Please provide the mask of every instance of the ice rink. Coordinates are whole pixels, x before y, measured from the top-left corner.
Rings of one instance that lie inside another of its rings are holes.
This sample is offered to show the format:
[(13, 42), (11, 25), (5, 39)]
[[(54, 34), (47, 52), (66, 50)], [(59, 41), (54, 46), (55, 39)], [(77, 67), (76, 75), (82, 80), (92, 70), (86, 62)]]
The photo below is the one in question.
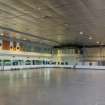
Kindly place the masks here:
[(20, 71), (0, 71), (0, 105), (105, 105), (105, 71), (93, 70), (79, 70), (59, 69), (47, 69), (49, 68), (45, 69), (28, 70)]

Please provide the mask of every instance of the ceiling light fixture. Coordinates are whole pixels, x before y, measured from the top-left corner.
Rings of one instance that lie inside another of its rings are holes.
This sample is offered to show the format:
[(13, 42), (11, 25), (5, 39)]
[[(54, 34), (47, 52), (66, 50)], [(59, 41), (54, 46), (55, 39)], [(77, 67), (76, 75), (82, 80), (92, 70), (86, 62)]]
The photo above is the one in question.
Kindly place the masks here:
[(41, 10), (40, 6), (38, 9), (39, 10)]
[(80, 31), (80, 35), (83, 35), (85, 33), (81, 32)]
[(3, 36), (4, 34), (5, 33), (1, 33), (0, 35)]
[(92, 36), (88, 36), (90, 37), (87, 39), (92, 40), (93, 39)]
[(27, 40), (25, 38), (22, 40)]
[(64, 23), (65, 26), (69, 26), (69, 24), (68, 23)]
[(99, 44), (101, 42), (97, 41), (96, 43)]

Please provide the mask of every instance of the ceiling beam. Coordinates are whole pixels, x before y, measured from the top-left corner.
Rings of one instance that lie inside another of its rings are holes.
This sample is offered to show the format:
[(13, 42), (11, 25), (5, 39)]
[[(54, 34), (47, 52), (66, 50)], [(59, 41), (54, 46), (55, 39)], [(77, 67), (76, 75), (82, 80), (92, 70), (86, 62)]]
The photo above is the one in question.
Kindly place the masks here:
[[(24, 32), (18, 31), (14, 29), (9, 28), (1, 26), (0, 25), (0, 29), (6, 30), (9, 31), (14, 32), (28, 36), (30, 36), (34, 38), (36, 38), (40, 40), (45, 41), (49, 43), (53, 43), (57, 45), (61, 44), (60, 43), (56, 41), (48, 39), (42, 37), (36, 36), (36, 35)], [(44, 44), (44, 43), (43, 42), (43, 44)]]
[(81, 48), (82, 46), (83, 45), (73, 44), (68, 44), (66, 45), (54, 46), (54, 48)]
[(52, 48), (94, 48), (101, 47), (105, 47), (105, 45), (85, 45), (73, 44), (68, 44), (66, 45), (55, 46)]

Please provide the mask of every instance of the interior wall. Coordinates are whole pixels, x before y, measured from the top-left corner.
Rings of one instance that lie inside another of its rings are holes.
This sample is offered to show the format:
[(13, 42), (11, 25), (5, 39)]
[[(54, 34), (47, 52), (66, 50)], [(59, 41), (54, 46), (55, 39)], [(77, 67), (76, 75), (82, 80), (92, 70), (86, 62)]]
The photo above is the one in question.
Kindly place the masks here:
[(105, 60), (105, 47), (98, 47), (94, 48), (83, 48), (83, 54), (81, 56), (81, 60), (94, 60), (92, 61), (99, 60)]
[(80, 61), (82, 64), (82, 65), (86, 64), (87, 65), (94, 65), (92, 64), (99, 65), (105, 65), (105, 47), (103, 47), (99, 46), (101, 47), (87, 48), (83, 48), (82, 50), (83, 52), (80, 56)]
[(68, 64), (73, 65), (74, 65), (79, 62), (80, 58), (80, 54), (79, 49), (71, 48), (64, 48), (60, 49), (54, 49), (53, 55), (54, 53), (53, 57), (55, 61), (56, 59), (56, 62), (68, 62)]
[(84, 62), (82, 63), (87, 62), (88, 66), (91, 62), (96, 65), (97, 64), (102, 65), (104, 63), (105, 59), (105, 47), (95, 47), (93, 48), (82, 48), (81, 50), (73, 48), (66, 48), (60, 49), (56, 49), (54, 55), (55, 53), (54, 59), (58, 62), (63, 62), (64, 61), (69, 63), (70, 64), (74, 65), (75, 64), (79, 64), (79, 62)]

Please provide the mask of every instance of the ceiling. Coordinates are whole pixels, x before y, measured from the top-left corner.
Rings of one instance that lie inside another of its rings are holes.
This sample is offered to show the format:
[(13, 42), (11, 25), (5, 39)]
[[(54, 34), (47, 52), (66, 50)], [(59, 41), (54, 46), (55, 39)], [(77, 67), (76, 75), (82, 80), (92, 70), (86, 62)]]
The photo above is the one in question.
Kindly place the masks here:
[(27, 39), (35, 41), (38, 41), (39, 43), (46, 44), (53, 46), (68, 45), (72, 44), (81, 45), (88, 45), (105, 44), (105, 0), (0, 0), (0, 23), (1, 33), (3, 30), (7, 30), (11, 31), (16, 32), (16, 37), (22, 39), (26, 38)]

